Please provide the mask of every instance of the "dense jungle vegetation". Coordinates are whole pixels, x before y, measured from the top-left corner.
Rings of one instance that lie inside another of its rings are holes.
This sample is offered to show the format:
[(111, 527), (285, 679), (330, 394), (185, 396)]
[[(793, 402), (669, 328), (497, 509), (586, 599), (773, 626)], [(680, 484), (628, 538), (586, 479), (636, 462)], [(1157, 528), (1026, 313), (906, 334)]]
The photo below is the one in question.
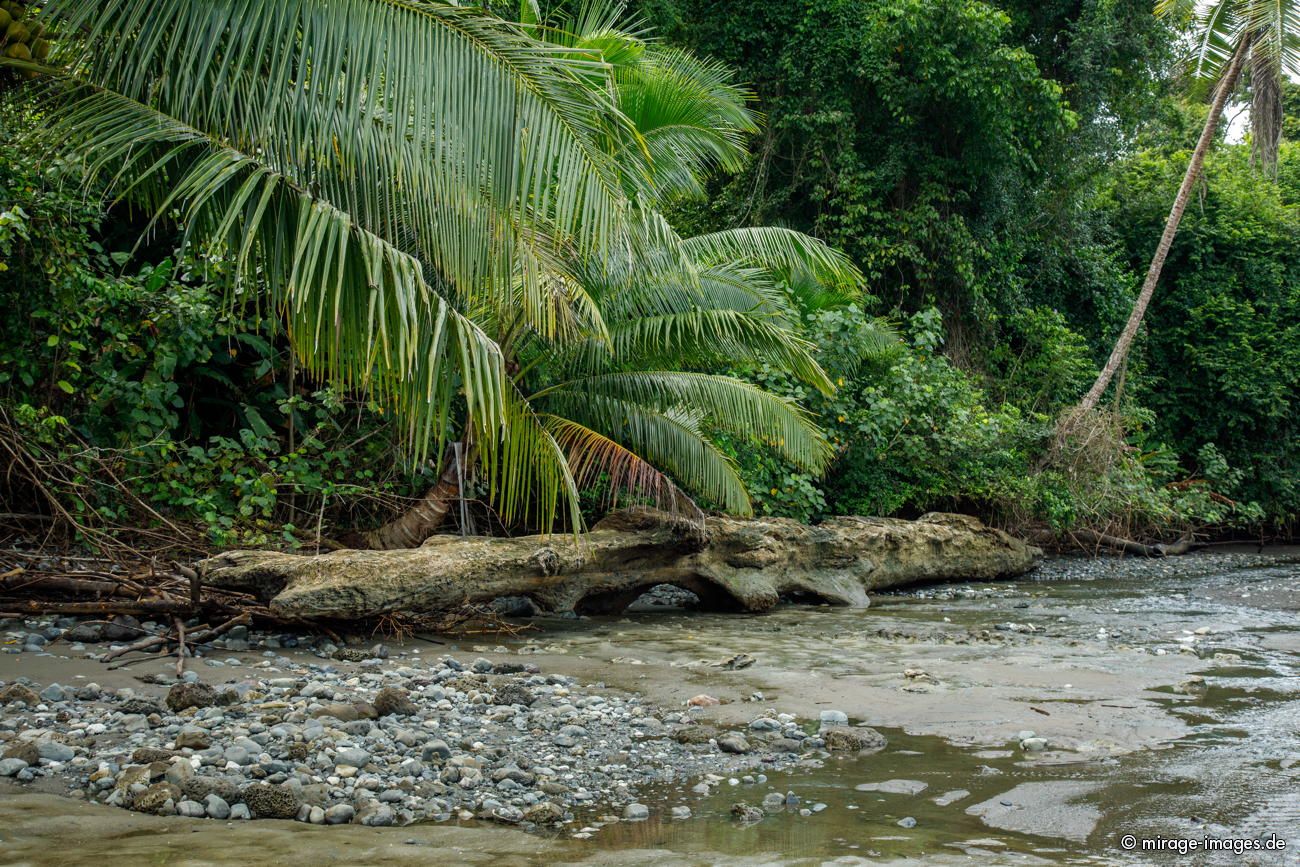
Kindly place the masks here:
[[(1145, 0), (642, 0), (623, 10), (606, 4), (469, 8), (362, 0), (260, 4), (63, 0), (44, 10), (1, 3), (12, 22), (50, 20), (46, 52), (65, 74), (39, 72), (29, 50), (0, 75), (0, 363), (0, 507), (12, 535), (54, 532), (93, 541), (128, 526), (160, 545), (193, 534), (215, 544), (314, 544), (323, 536), (392, 547), (456, 526), (496, 533), (577, 526), (626, 501), (817, 520), (828, 515), (966, 511), (1019, 531), (1095, 530), (1146, 539), (1291, 533), (1300, 512), (1300, 150), (1300, 87), (1283, 83), (1282, 144), (1273, 169), (1261, 163), (1239, 121), (1219, 130), (1133, 348), (1081, 445), (1059, 448), (1057, 420), (1087, 392), (1126, 321), (1205, 119), (1209, 89), (1182, 61), (1185, 31)], [(1227, 115), (1241, 114), (1259, 72), (1237, 85)]]

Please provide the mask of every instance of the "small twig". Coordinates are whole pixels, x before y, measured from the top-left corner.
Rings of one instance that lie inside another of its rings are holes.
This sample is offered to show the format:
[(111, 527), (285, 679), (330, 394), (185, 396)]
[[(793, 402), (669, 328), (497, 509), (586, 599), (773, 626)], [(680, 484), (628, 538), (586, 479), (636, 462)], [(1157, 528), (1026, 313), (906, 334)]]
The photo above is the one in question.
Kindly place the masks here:
[(176, 675), (179, 679), (184, 673), (184, 661), (187, 654), (185, 642), (185, 626), (183, 620), (175, 616), (174, 621), (177, 632)]
[(163, 653), (139, 657), (127, 660), (123, 660), (108, 666), (108, 670), (117, 670), (143, 661), (158, 660), (170, 658), (173, 654), (170, 652)]
[(159, 635), (151, 634), (130, 644), (109, 651), (101, 658), (101, 662), (108, 662), (117, 657), (133, 652), (151, 649), (167, 642), (167, 635)]

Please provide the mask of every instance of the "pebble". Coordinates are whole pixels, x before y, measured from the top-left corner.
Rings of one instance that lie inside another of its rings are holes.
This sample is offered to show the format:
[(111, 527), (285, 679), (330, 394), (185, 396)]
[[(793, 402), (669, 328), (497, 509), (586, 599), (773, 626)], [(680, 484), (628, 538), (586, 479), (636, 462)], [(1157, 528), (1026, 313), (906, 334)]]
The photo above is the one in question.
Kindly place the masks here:
[(215, 819), (227, 819), (231, 817), (232, 809), (230, 805), (223, 799), (215, 793), (209, 793), (205, 799), (204, 806), (205, 811), (208, 816)]
[(351, 823), (356, 813), (355, 808), (348, 804), (336, 804), (329, 807), (324, 810), (323, 819), (326, 824), (334, 825)]
[(12, 777), (16, 775), (21, 771), (29, 767), (28, 763), (22, 759), (14, 758), (0, 760), (0, 777)]
[[(684, 781), (698, 793), (715, 791), (717, 785), (752, 786), (767, 780), (755, 770), (788, 768), (801, 759), (798, 745), (787, 752), (770, 746), (775, 736), (804, 737), (793, 714), (759, 715), (746, 732), (707, 730), (682, 708), (665, 712), (625, 694), (514, 662), (462, 664), (443, 656), (361, 652), (361, 662), (333, 660), (324, 644), (301, 639), (321, 651), (310, 661), (289, 660), (273, 648), (288, 646), (287, 635), (270, 643), (253, 631), (243, 638), (258, 656), (226, 660), (218, 669), (192, 668), (181, 678), (147, 674), (143, 688), (0, 683), (0, 704), (8, 700), (0, 726), (45, 731), (28, 756), (0, 758), (0, 774), (22, 780), (61, 776), (86, 800), (153, 813), (231, 821), (276, 817), (316, 824), (398, 825), (479, 817), (506, 823), (557, 824), (579, 811), (638, 822), (651, 812), (636, 796), (643, 788)], [(690, 806), (665, 807), (666, 816), (690, 818)], [(697, 696), (692, 709), (721, 703), (711, 696)], [(674, 737), (687, 728), (704, 735), (703, 739)]]
[(75, 751), (71, 747), (57, 741), (47, 740), (39, 743), (37, 747), (40, 758), (57, 762), (71, 762), (75, 756)]

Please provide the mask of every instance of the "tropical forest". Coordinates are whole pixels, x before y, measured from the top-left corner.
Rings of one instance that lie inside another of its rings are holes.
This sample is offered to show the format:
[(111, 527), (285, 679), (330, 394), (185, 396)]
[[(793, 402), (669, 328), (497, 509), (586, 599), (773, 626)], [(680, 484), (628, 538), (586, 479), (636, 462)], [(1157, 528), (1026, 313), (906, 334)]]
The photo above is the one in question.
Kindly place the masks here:
[(1150, 864), (1297, 864), (1300, 842), (1300, 4), (1286, 0), (353, 0), (0, 0), (0, 852), (5, 863), (271, 864), (304, 856), (338, 864)]

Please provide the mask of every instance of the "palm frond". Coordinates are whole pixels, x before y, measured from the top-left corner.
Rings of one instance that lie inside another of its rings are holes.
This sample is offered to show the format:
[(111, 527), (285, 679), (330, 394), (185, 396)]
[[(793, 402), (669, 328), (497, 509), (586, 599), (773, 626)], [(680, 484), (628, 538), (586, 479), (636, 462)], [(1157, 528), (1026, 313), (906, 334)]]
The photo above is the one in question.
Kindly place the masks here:
[[(229, 265), (213, 276), (229, 273), (228, 298), (266, 304), (279, 315), (297, 355), (307, 372), (347, 387), (372, 390), (404, 418), (413, 455), (419, 460), (442, 435), (453, 391), (461, 390), (473, 417), (489, 430), (503, 423), (504, 364), (498, 346), (426, 281), (420, 261), (354, 221), (352, 217), (249, 156), (143, 104), (112, 92), (77, 86), (59, 89), (59, 99), (50, 101), (48, 135), (86, 156), (88, 177), (111, 172), (114, 186), (161, 213), (181, 211), (188, 242), (225, 257)], [(245, 295), (245, 287), (258, 284), (265, 294)]]
[(565, 454), (568, 464), (579, 489), (588, 489), (603, 479), (609, 486), (608, 507), (617, 508), (621, 495), (648, 498), (657, 508), (674, 513), (685, 513), (699, 521), (703, 516), (697, 505), (664, 473), (634, 452), (607, 436), (563, 416), (545, 416), (544, 422)]
[(767, 363), (826, 394), (835, 390), (830, 379), (815, 358), (815, 347), (773, 317), (726, 309), (697, 308), (679, 313), (638, 317), (620, 322), (610, 329), (608, 341), (589, 340), (574, 348), (567, 371), (592, 373), (611, 369), (650, 368), (663, 366), (715, 368)]
[(700, 431), (697, 418), (679, 407), (661, 407), (581, 389), (565, 389), (549, 394), (545, 403), (547, 410), (556, 416), (595, 432), (649, 463), (662, 468), (681, 484), (733, 514), (749, 515), (752, 509), (744, 484), (733, 461)]
[(865, 279), (859, 270), (845, 254), (817, 239), (797, 231), (779, 227), (750, 227), (713, 232), (683, 239), (681, 243), (686, 254), (702, 265), (729, 262), (738, 262), (782, 272), (804, 269), (813, 275), (817, 281), (829, 285), (863, 286)]
[(706, 415), (710, 425), (744, 439), (769, 445), (797, 466), (813, 471), (823, 470), (831, 458), (831, 450), (823, 435), (803, 409), (792, 401), (735, 378), (716, 374), (669, 370), (616, 372), (595, 375), (556, 386), (540, 394), (549, 400), (552, 393), (578, 391), (588, 397), (604, 396), (662, 411), (689, 407)]
[[(443, 3), (394, 0), (53, 0), (46, 13), (86, 35), (68, 67), (79, 77), (156, 109), (255, 159), (351, 217), (354, 222), (421, 259), (454, 291), (471, 295), (511, 286), (522, 272), (526, 281), (574, 255), (598, 255), (627, 241), (622, 229), (624, 202), (613, 160), (600, 143), (626, 123), (609, 99), (585, 85), (580, 77), (604, 66), (579, 52), (538, 42), (483, 12)], [(547, 290), (531, 282), (535, 310), (546, 307)], [(519, 270), (519, 260), (541, 262)], [(541, 328), (555, 317), (537, 316)]]

